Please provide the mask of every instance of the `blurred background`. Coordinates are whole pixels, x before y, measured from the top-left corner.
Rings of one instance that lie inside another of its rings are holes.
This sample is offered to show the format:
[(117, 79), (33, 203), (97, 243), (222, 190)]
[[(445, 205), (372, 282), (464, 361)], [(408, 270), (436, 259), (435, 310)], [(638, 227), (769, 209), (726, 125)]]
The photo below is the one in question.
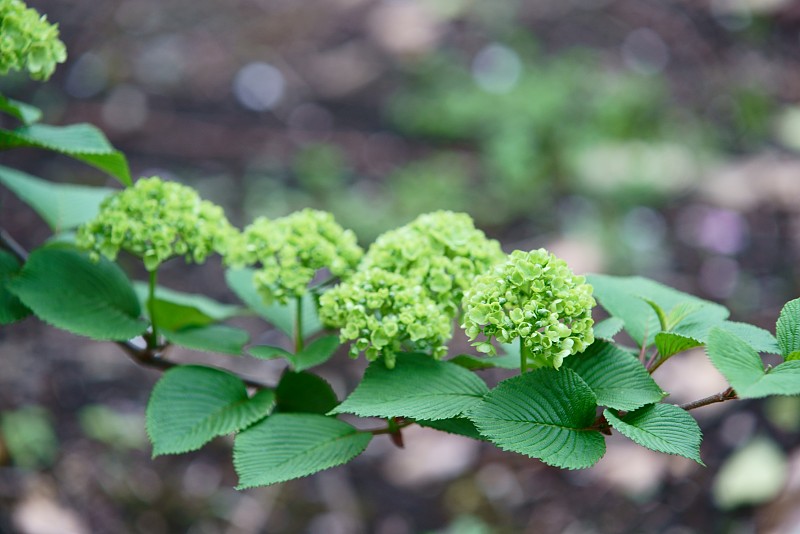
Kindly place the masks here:
[[(800, 18), (800, 4), (789, 0), (283, 0), (41, 0), (28, 2), (59, 25), (70, 56), (46, 85), (8, 76), (0, 84), (0, 93), (43, 107), (47, 123), (93, 122), (128, 156), (135, 177), (157, 174), (193, 185), (242, 226), (258, 215), (280, 216), (308, 206), (331, 211), (367, 245), (379, 234), (434, 209), (465, 211), (507, 250), (547, 246), (579, 272), (645, 275), (728, 306), (734, 318), (772, 330), (782, 304), (800, 294)], [(0, 532), (53, 533), (438, 533), (799, 533), (800, 523), (800, 398), (726, 403), (693, 411), (704, 431), (704, 469), (683, 458), (658, 455), (612, 437), (607, 456), (591, 471), (562, 472), (530, 459), (430, 430), (408, 428), (404, 450), (380, 435), (354, 464), (280, 486), (236, 492), (228, 441), (220, 439), (196, 453), (152, 460), (143, 429), (144, 404), (158, 373), (133, 366), (112, 344), (88, 342), (29, 319), (0, 331)], [(721, 378), (700, 352), (678, 356), (654, 376), (678, 404), (724, 390)], [(40, 151), (15, 149), (1, 160), (51, 180), (110, 186), (110, 180), (85, 166)], [(232, 302), (218, 264), (189, 267), (173, 261), (160, 271), (162, 284)], [(0, 187), (0, 224), (29, 249), (47, 239), (47, 227), (7, 190)], [(250, 363), (176, 351), (175, 360), (218, 362), (268, 382), (280, 376), (280, 363)], [(342, 398), (364, 367), (341, 355), (321, 370)]]

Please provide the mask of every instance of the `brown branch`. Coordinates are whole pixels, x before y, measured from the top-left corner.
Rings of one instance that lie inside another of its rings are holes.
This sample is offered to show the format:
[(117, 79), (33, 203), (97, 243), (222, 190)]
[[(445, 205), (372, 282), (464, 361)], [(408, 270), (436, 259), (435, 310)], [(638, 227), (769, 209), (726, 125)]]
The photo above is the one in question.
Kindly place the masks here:
[(725, 390), (725, 391), (705, 398), (679, 405), (679, 407), (687, 411), (716, 403), (725, 402), (725, 401), (738, 399), (738, 396), (731, 386)]
[(0, 245), (14, 255), (21, 263), (25, 263), (28, 257), (28, 253), (10, 234), (0, 227)]

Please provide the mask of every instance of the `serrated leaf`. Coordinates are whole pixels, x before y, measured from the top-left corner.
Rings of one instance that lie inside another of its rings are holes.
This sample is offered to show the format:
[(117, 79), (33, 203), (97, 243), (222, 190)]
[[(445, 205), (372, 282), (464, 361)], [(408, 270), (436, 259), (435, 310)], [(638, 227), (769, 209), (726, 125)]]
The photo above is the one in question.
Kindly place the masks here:
[(199, 351), (237, 355), (241, 355), (244, 350), (244, 346), (249, 340), (249, 333), (242, 329), (220, 324), (212, 324), (210, 325), (184, 328), (179, 330), (162, 330), (163, 335), (173, 344)]
[(167, 331), (171, 330), (176, 331), (186, 328), (209, 325), (215, 321), (213, 319), (196, 308), (175, 303), (156, 298), (145, 309), (151, 308), (153, 317), (150, 318), (159, 328)]
[(127, 160), (122, 153), (113, 148), (103, 133), (94, 126), (87, 124), (78, 124), (66, 126), (57, 126), (38, 124), (31, 124), (12, 131), (0, 129), (0, 150), (18, 147), (32, 147), (54, 151), (71, 157), (110, 174), (116, 178), (124, 185), (128, 186), (132, 184)]
[(33, 251), (17, 276), (8, 283), (7, 288), (41, 319), (52, 325), (77, 334), (100, 340), (127, 340), (140, 334), (148, 327), (147, 323), (139, 319), (140, 305), (128, 279), (117, 265), (103, 258), (96, 262), (90, 261), (88, 254), (66, 245), (51, 245)]
[(731, 321), (724, 321), (716, 326), (741, 338), (757, 351), (772, 354), (780, 354), (781, 350), (775, 337), (771, 333), (766, 330), (751, 324)]
[(800, 299), (795, 299), (786, 303), (782, 309), (776, 325), (776, 335), (781, 354), (788, 360), (790, 355), (794, 353), (800, 352)]
[[(204, 295), (180, 292), (161, 286), (157, 286), (155, 292), (156, 299), (193, 308), (213, 320), (209, 322), (223, 321), (238, 316), (245, 315), (246, 311), (242, 307), (234, 305), (221, 303)], [(149, 297), (149, 288), (147, 283), (139, 282), (134, 282), (134, 288), (144, 309)]]
[(6, 289), (6, 285), (13, 275), (18, 273), (21, 267), (17, 259), (12, 254), (0, 249), (0, 325), (10, 324), (29, 316), (31, 312), (18, 298)]
[(773, 395), (800, 395), (800, 361), (787, 361), (768, 371), (764, 369), (764, 365), (758, 353), (747, 343), (737, 336), (716, 327), (710, 334), (707, 346), (707, 353), (714, 366), (723, 374), (740, 398), (761, 398)]
[(415, 422), (421, 426), (453, 434), (464, 436), (472, 439), (485, 441), (487, 439), (481, 435), (471, 420), (467, 418), (460, 417), (458, 418), (452, 418), (433, 421), (427, 420), (416, 420)]
[(305, 349), (293, 356), (293, 361), (295, 370), (300, 371), (314, 367), (328, 361), (334, 354), (336, 350), (340, 345), (338, 336), (332, 335), (318, 338), (308, 345)]
[(507, 354), (488, 357), (477, 357), (472, 355), (462, 354), (446, 361), (454, 364), (459, 365), (472, 371), (496, 368), (511, 369), (518, 369), (520, 364), (519, 355)]
[(282, 348), (268, 345), (259, 345), (250, 347), (246, 350), (251, 356), (262, 359), (266, 359), (285, 358), (287, 361), (291, 362), (294, 356), (292, 353)]
[(595, 339), (600, 339), (608, 341), (613, 341), (613, 337), (623, 329), (624, 323), (619, 317), (611, 317), (595, 324), (593, 328)]
[(336, 407), (339, 402), (337, 397), (329, 383), (317, 375), (303, 371), (299, 372), (285, 371), (276, 389), (276, 411), (283, 412), (296, 412), (326, 414)]
[(677, 406), (669, 404), (652, 404), (638, 409), (620, 417), (610, 410), (604, 410), (604, 416), (613, 428), (639, 445), (658, 452), (681, 456), (694, 460), (701, 465), (705, 465), (702, 461), (699, 450), (702, 439), (702, 433), (694, 418), (686, 411)]
[(382, 361), (374, 361), (369, 365), (361, 382), (345, 401), (330, 413), (350, 413), (365, 417), (405, 417), (415, 419), (439, 420), (458, 416), (474, 407), (488, 390), (485, 383), (473, 373), (455, 364), (435, 360), (427, 355), (410, 353), (397, 355), (395, 369), (387, 369)]
[(241, 430), (269, 414), (274, 402), (274, 392), (266, 389), (260, 390), (252, 397), (248, 397), (245, 385), (238, 377), (225, 371), (196, 365), (187, 365), (173, 368), (165, 372), (152, 391), (146, 410), (146, 429), (153, 447), (153, 456), (181, 453), (199, 449), (214, 438)]
[(55, 183), (43, 180), (17, 170), (0, 165), (0, 182), (13, 192), (23, 201), (36, 211), (54, 232), (60, 232), (74, 228), (94, 218), (98, 214), (100, 203), (116, 190), (109, 188)]
[(0, 111), (14, 117), (25, 124), (29, 125), (34, 123), (41, 119), (42, 114), (41, 110), (31, 105), (14, 100), (1, 95), (0, 96)]
[[(254, 269), (245, 268), (241, 269), (229, 269), (226, 273), (226, 281), (231, 290), (253, 311), (290, 337), (294, 336), (294, 324), (297, 306), (295, 301), (291, 300), (285, 305), (276, 304), (266, 305), (262, 300), (253, 283)], [(317, 305), (312, 295), (308, 293), (302, 297), (302, 311), (303, 333), (305, 337), (309, 337), (321, 331), (323, 327), (319, 319), (317, 311)]]
[(699, 322), (703, 324), (714, 324), (722, 321), (728, 317), (729, 311), (724, 307), (712, 302), (703, 300), (648, 279), (639, 277), (618, 277), (594, 274), (586, 277), (594, 289), (594, 296), (605, 309), (613, 316), (623, 320), (626, 330), (637, 343), (651, 345), (657, 333), (662, 330), (657, 314), (645, 300), (650, 300), (664, 310), (671, 310), (677, 306), (684, 306), (688, 303), (697, 305), (697, 309), (683, 318), (680, 325), (676, 326), (675, 331), (696, 338), (692, 329), (682, 330), (677, 327), (687, 323)]
[(660, 402), (666, 394), (661, 389), (636, 357), (612, 344), (602, 341), (596, 341), (582, 353), (564, 359), (563, 366), (576, 372), (595, 394), (598, 405), (629, 411), (645, 405)]
[(278, 413), (238, 434), (235, 439), (233, 456), (235, 469), (239, 477), (238, 489), (268, 485), (310, 475), (323, 470), (347, 463), (364, 451), (373, 436), (369, 433), (360, 432), (350, 425), (332, 418), (314, 414), (300, 414)]
[(785, 359), (787, 362), (790, 361), (796, 361), (800, 360), (800, 351), (795, 351), (786, 356)]
[(605, 454), (605, 441), (601, 432), (589, 429), (594, 424), (597, 403), (594, 393), (573, 369), (563, 368), (559, 370), (544, 368), (503, 381), (484, 398), (468, 415), (480, 433), (502, 449), (524, 454), (556, 467), (571, 469), (587, 468), (593, 465)]
[(672, 332), (660, 332), (655, 337), (655, 344), (662, 360), (689, 349), (702, 346), (703, 342), (693, 338)]

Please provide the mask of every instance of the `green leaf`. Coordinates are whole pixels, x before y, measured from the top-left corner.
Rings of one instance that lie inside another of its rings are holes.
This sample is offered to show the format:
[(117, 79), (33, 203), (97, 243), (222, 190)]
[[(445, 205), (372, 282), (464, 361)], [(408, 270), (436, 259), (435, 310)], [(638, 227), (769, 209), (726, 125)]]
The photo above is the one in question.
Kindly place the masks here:
[(44, 220), (55, 233), (74, 228), (94, 218), (98, 213), (100, 204), (106, 197), (115, 192), (114, 188), (92, 187), (70, 184), (59, 184), (43, 180), (22, 172), (0, 165), (0, 182), (11, 190), (23, 201), (32, 207)]
[(314, 367), (323, 363), (330, 359), (340, 345), (338, 336), (333, 335), (329, 336), (324, 336), (317, 339), (307, 346), (304, 350), (293, 356), (293, 361), (295, 370), (300, 371)]
[(800, 351), (800, 298), (786, 303), (782, 309), (776, 325), (776, 329), (777, 341), (780, 349), (780, 353), (787, 359), (794, 359), (797, 357), (789, 358), (789, 356)]
[(458, 418), (452, 418), (433, 421), (427, 420), (416, 420), (415, 422), (422, 427), (426, 427), (453, 434), (459, 435), (478, 440), (486, 440), (477, 429), (472, 421), (467, 418), (460, 417)]
[(203, 313), (195, 307), (187, 306), (163, 300), (156, 298), (151, 304), (154, 317), (150, 318), (160, 329), (177, 331), (184, 328), (201, 326), (205, 326), (214, 322), (212, 318)]
[(689, 413), (677, 406), (669, 404), (652, 404), (641, 408), (620, 417), (610, 410), (605, 410), (603, 414), (612, 427), (639, 445), (658, 452), (682, 456), (693, 460), (701, 465), (705, 465), (701, 459), (699, 450), (702, 437), (701, 431), (695, 420)]
[(373, 436), (368, 433), (360, 432), (350, 425), (332, 418), (314, 414), (300, 414), (278, 413), (238, 434), (235, 439), (233, 456), (235, 469), (239, 477), (238, 489), (268, 485), (310, 475), (323, 470), (347, 463), (364, 451)]
[(237, 355), (241, 355), (244, 350), (244, 346), (249, 340), (249, 333), (242, 329), (224, 325), (212, 324), (213, 325), (191, 327), (175, 330), (162, 330), (163, 335), (173, 344), (200, 351)]
[(602, 341), (596, 341), (582, 353), (565, 358), (563, 366), (576, 372), (595, 394), (598, 405), (629, 411), (645, 405), (660, 402), (666, 395), (656, 383), (641, 363), (636, 357), (612, 344)]
[(294, 372), (286, 370), (283, 375), (276, 389), (277, 412), (294, 412), (315, 413), (323, 415), (334, 409), (339, 402), (337, 397), (329, 383), (319, 376), (305, 371)]
[(707, 346), (707, 353), (713, 364), (725, 377), (740, 398), (761, 398), (773, 395), (800, 395), (800, 361), (787, 361), (768, 371), (764, 369), (763, 363), (760, 356), (747, 342), (735, 335), (715, 327), (710, 334)]
[(601, 432), (589, 429), (594, 423), (597, 403), (594, 393), (575, 371), (569, 368), (555, 369), (543, 368), (501, 382), (468, 415), (475, 424), (480, 433), (502, 449), (524, 454), (556, 467), (571, 469), (587, 468), (593, 465), (605, 454), (605, 442)]
[(795, 351), (786, 356), (785, 359), (787, 362), (790, 361), (796, 361), (800, 360), (800, 351)]
[(245, 385), (238, 377), (225, 371), (196, 365), (187, 365), (173, 368), (165, 372), (152, 391), (146, 410), (146, 429), (153, 446), (153, 456), (181, 453), (199, 449), (214, 438), (241, 430), (269, 414), (274, 402), (274, 393), (268, 389), (260, 390), (252, 397), (248, 397)]
[(290, 352), (279, 347), (264, 345), (250, 346), (247, 351), (251, 356), (262, 359), (286, 358), (288, 362), (292, 362), (294, 355)]
[(708, 331), (708, 325), (720, 322), (727, 318), (729, 314), (727, 309), (715, 303), (703, 300), (648, 279), (639, 277), (618, 277), (596, 274), (587, 276), (587, 280), (594, 288), (594, 296), (605, 309), (613, 316), (623, 320), (625, 329), (638, 344), (652, 344), (657, 333), (661, 331), (661, 325), (657, 314), (645, 300), (650, 300), (664, 310), (672, 310), (677, 307), (685, 311), (688, 305), (696, 306), (695, 311), (684, 316), (680, 324), (675, 326), (675, 331), (691, 337), (696, 337), (692, 328), (684, 330), (677, 328), (683, 324), (702, 323)]
[[(253, 283), (254, 269), (245, 268), (243, 269), (229, 269), (226, 273), (226, 281), (231, 290), (253, 311), (290, 337), (294, 336), (294, 324), (296, 312), (296, 301), (290, 300), (285, 306), (276, 303), (269, 305), (265, 304), (258, 293)], [(317, 305), (312, 295), (308, 293), (302, 297), (302, 309), (303, 333), (305, 337), (309, 337), (321, 331), (323, 327), (319, 319), (317, 311)]]
[(116, 178), (124, 185), (128, 186), (132, 184), (127, 161), (122, 153), (114, 149), (100, 130), (90, 124), (80, 124), (65, 126), (56, 126), (37, 124), (32, 124), (12, 131), (0, 129), (0, 150), (18, 147), (29, 147), (40, 148), (57, 152), (71, 157), (110, 174)]
[(41, 110), (31, 105), (20, 102), (0, 95), (0, 111), (14, 117), (27, 125), (33, 124), (34, 123), (41, 119), (42, 114)]
[(454, 364), (459, 365), (472, 371), (496, 368), (511, 369), (518, 369), (520, 364), (519, 355), (510, 354), (488, 357), (477, 357), (472, 355), (462, 354), (446, 361)]
[(614, 336), (622, 330), (624, 326), (624, 322), (618, 317), (611, 317), (594, 325), (593, 329), (595, 338), (608, 341), (612, 341)]
[[(168, 302), (194, 308), (202, 314), (210, 319), (208, 322), (224, 321), (233, 317), (245, 315), (245, 310), (239, 306), (221, 303), (203, 295), (179, 292), (161, 286), (157, 286), (155, 292), (156, 298), (162, 301)], [(147, 283), (139, 282), (134, 282), (134, 288), (144, 309), (149, 297), (149, 287)]]
[(7, 287), (14, 294), (41, 319), (52, 325), (77, 334), (100, 340), (127, 340), (144, 332), (148, 325), (140, 319), (140, 305), (128, 279), (117, 265), (103, 258), (96, 262), (91, 261), (87, 254), (69, 246), (56, 244), (40, 248), (32, 252), (23, 268)]
[(0, 249), (0, 325), (10, 324), (29, 316), (31, 312), (18, 298), (6, 289), (6, 285), (12, 276), (18, 273), (21, 267), (16, 258), (12, 254)]
[(746, 323), (728, 321), (724, 321), (716, 326), (741, 338), (757, 351), (772, 354), (780, 354), (781, 350), (775, 337), (768, 331), (759, 327)]
[(702, 346), (703, 342), (693, 338), (672, 332), (660, 332), (655, 337), (655, 343), (661, 359), (665, 359), (689, 349)]
[(371, 362), (361, 382), (348, 398), (330, 413), (351, 413), (364, 417), (406, 417), (416, 419), (438, 420), (455, 417), (469, 410), (479, 402), (488, 389), (483, 381), (473, 373), (455, 364), (435, 360), (425, 354), (398, 354), (395, 369), (388, 369), (381, 360)]

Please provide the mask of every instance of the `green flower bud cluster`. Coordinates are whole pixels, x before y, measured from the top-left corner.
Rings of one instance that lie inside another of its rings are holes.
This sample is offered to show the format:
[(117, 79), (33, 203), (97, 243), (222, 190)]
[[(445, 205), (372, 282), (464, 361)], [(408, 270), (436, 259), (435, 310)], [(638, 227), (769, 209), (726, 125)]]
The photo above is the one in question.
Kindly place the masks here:
[(471, 218), (468, 214), (446, 211), (439, 211), (419, 216), (406, 226), (384, 233), (370, 247), (359, 268), (368, 269), (374, 267), (401, 274), (425, 288), (432, 300), (443, 306), (452, 317), (456, 316), (464, 291), (471, 285), (474, 278), (505, 258), (498, 242), (487, 238), (483, 232), (475, 228)]
[(341, 326), (340, 335), (342, 342), (350, 340), (354, 341), (350, 348), (350, 355), (355, 358), (362, 351), (370, 362), (382, 355), (388, 368), (394, 367), (396, 353), (402, 350), (405, 342), (410, 350), (433, 350), (433, 356), (439, 358), (446, 354), (445, 344), (452, 334), (452, 317), (437, 303), (431, 299), (425, 288), (403, 275), (376, 268), (357, 271), (350, 279), (326, 292), (320, 297), (320, 317), (324, 324)]
[(495, 350), (491, 342), (492, 337), (502, 343), (510, 343), (517, 338), (521, 339), (521, 351), (531, 362), (533, 368), (547, 366), (559, 369), (565, 357), (581, 352), (594, 341), (591, 310), (596, 303), (592, 295), (592, 286), (586, 283), (584, 277), (574, 275), (565, 262), (543, 249), (528, 252), (514, 251), (505, 263), (476, 278), (472, 286), (465, 294), (463, 302), (464, 312), (462, 326), (472, 342), (483, 333), (488, 340), (472, 343), (481, 352), (494, 354)]
[(446, 354), (446, 343), (452, 335), (452, 328), (463, 294), (478, 274), (485, 271), (505, 257), (496, 241), (488, 239), (480, 230), (476, 230), (469, 215), (441, 211), (421, 216), (404, 227), (383, 234), (369, 249), (353, 277), (323, 295), (320, 301), (320, 317), (327, 326), (339, 328), (341, 342), (352, 341), (351, 354), (355, 358), (362, 350), (370, 361), (382, 355), (388, 367), (393, 366), (395, 353), (403, 348), (421, 351), (431, 351), (434, 357), (441, 358)]
[(11, 70), (27, 70), (32, 79), (46, 80), (53, 74), (56, 64), (65, 62), (67, 56), (65, 45), (59, 38), (59, 31), (57, 25), (48, 23), (45, 15), (40, 15), (36, 10), (29, 8), (20, 0), (0, 0), (0, 74), (6, 74)]
[(113, 260), (121, 249), (128, 251), (142, 258), (148, 271), (155, 271), (161, 263), (175, 256), (184, 256), (187, 262), (202, 263), (210, 253), (216, 252), (224, 256), (231, 242), (235, 240), (238, 232), (227, 220), (221, 207), (201, 199), (193, 188), (174, 182), (164, 181), (158, 177), (139, 179), (134, 185), (104, 200), (95, 219), (79, 228), (76, 239), (78, 245), (93, 251), (97, 258), (99, 253)]
[(260, 265), (254, 276), (254, 284), (266, 302), (277, 301), (285, 304), (289, 299), (303, 296), (319, 269), (327, 268), (333, 276), (343, 277), (352, 272), (363, 256), (363, 250), (359, 247), (354, 233), (341, 227), (330, 213), (309, 209), (305, 209), (282, 218), (271, 220), (261, 217), (245, 228), (236, 246), (232, 248), (227, 262), (232, 265)]

